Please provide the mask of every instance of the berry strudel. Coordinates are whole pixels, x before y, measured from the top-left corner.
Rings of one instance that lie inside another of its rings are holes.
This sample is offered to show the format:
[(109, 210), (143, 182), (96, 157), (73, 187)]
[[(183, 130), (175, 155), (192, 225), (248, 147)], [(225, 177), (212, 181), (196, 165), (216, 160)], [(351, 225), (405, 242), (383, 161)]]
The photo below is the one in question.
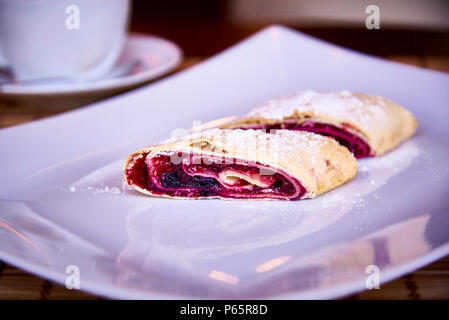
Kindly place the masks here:
[(408, 110), (387, 99), (378, 96), (358, 93), (352, 93), (348, 91), (330, 91), (326, 92), (310, 91), (303, 91), (293, 95), (272, 100), (255, 108), (244, 117), (221, 126), (221, 128), (262, 129), (269, 131), (273, 129), (283, 129), (313, 132), (319, 134), (332, 137), (352, 152), (358, 158), (382, 155), (413, 135), (417, 127), (417, 121)]
[(353, 155), (333, 139), (308, 132), (285, 130), (279, 130), (275, 133), (267, 133), (262, 130), (229, 130), (211, 129), (194, 133), (178, 138), (172, 138), (160, 144), (144, 148), (130, 155), (126, 161), (124, 168), (125, 182), (134, 189), (148, 195), (172, 198), (209, 198), (259, 200), (265, 199), (296, 200), (315, 197), (348, 181), (356, 175), (357, 163)]

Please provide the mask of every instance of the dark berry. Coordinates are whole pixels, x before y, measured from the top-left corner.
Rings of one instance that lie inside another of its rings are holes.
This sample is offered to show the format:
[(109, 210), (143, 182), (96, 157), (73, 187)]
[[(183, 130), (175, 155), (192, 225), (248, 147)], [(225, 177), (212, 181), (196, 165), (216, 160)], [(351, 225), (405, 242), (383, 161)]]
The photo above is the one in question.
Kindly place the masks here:
[(163, 187), (168, 188), (179, 188), (181, 185), (176, 171), (174, 169), (173, 171), (167, 172), (162, 175), (161, 179), (161, 183)]
[(208, 189), (204, 190), (201, 190), (199, 193), (199, 195), (204, 197), (206, 196), (210, 196), (215, 195), (217, 194), (213, 191)]

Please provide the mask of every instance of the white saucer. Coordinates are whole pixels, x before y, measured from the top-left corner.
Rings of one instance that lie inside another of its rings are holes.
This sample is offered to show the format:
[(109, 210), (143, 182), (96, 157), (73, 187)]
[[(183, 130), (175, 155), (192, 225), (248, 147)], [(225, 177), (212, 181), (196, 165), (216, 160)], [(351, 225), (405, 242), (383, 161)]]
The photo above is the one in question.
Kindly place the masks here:
[(129, 88), (156, 78), (173, 70), (182, 60), (182, 50), (174, 43), (165, 39), (154, 36), (139, 34), (130, 34), (126, 42), (122, 53), (118, 61), (110, 73), (101, 79), (90, 82), (71, 82), (59, 83), (47, 81), (27, 83), (14, 83), (0, 84), (0, 96), (13, 96), (66, 94), (87, 93), (99, 91), (123, 91), (123, 89)]

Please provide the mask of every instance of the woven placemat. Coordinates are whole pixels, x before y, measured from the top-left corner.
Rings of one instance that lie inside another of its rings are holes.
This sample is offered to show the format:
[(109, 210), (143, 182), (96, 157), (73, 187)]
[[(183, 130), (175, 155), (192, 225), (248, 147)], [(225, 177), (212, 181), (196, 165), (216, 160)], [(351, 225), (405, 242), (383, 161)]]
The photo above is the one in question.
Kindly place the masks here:
[[(380, 289), (367, 290), (351, 296), (344, 299), (367, 300), (392, 299), (410, 300), (431, 299), (449, 299), (449, 256), (445, 257), (427, 266), (381, 286)], [(84, 299), (95, 300), (104, 298), (75, 290), (70, 290), (60, 285), (47, 280), (36, 277), (11, 266), (0, 261), (0, 299), (33, 299), (50, 300), (67, 299), (71, 300), (80, 299)]]

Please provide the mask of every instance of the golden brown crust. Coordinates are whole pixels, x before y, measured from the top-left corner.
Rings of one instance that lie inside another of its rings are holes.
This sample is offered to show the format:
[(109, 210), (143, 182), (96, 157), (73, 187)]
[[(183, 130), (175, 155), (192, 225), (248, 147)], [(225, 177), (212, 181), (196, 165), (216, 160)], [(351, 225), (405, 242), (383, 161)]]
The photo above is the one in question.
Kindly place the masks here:
[(415, 133), (418, 124), (416, 119), (409, 111), (388, 99), (373, 95), (343, 91), (318, 92), (314, 91), (303, 91), (291, 96), (272, 100), (254, 109), (243, 118), (224, 125), (220, 128), (236, 128), (258, 124), (272, 124), (294, 119), (300, 123), (307, 120), (320, 122), (342, 127), (356, 134), (369, 144), (376, 157), (382, 155), (410, 137)]
[[(259, 163), (282, 171), (298, 180), (307, 191), (303, 198), (312, 198), (338, 186), (350, 180), (356, 175), (357, 163), (353, 155), (345, 148), (340, 145), (333, 139), (307, 132), (284, 130), (279, 130), (273, 135), (260, 130), (229, 130), (211, 129), (168, 141), (164, 143), (144, 148), (132, 154), (125, 163), (125, 179), (126, 183), (126, 170), (132, 169), (135, 157), (144, 156), (153, 157), (159, 154), (166, 154), (174, 152), (196, 153), (206, 155), (225, 157)], [(135, 189), (147, 194), (152, 193), (132, 185)]]

